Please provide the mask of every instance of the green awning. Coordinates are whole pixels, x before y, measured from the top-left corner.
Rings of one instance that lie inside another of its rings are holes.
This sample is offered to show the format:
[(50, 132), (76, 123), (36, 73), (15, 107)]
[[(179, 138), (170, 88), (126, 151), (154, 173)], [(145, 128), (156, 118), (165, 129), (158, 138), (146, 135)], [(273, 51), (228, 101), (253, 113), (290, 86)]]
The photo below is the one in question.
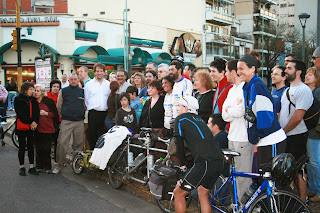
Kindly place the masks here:
[(107, 51), (107, 49), (106, 51), (103, 47), (96, 45), (92, 45), (94, 46), (83, 46), (79, 47), (74, 51), (73, 55), (83, 55), (87, 50), (91, 48), (93, 50), (98, 54), (96, 55), (109, 55)]
[(165, 60), (169, 60), (171, 59), (171, 55), (165, 52), (161, 52), (163, 53), (152, 53), (151, 55), (153, 59), (158, 59), (162, 60), (160, 59)]
[[(11, 48), (12, 44), (12, 42), (9, 42), (5, 44), (0, 47), (0, 55), (1, 55), (9, 49)], [(60, 53), (50, 46), (46, 44), (44, 45), (52, 52), (57, 55), (60, 55)], [(21, 43), (33, 42), (38, 44), (42, 44), (40, 42), (28, 39), (21, 39)]]
[(130, 42), (131, 40), (131, 44), (133, 44), (145, 46), (161, 47), (162, 47), (164, 42), (160, 41), (152, 40), (137, 38), (135, 38), (131, 37)]
[(75, 29), (75, 37), (78, 38), (82, 38), (95, 40), (98, 38), (98, 34), (100, 33), (89, 31)]

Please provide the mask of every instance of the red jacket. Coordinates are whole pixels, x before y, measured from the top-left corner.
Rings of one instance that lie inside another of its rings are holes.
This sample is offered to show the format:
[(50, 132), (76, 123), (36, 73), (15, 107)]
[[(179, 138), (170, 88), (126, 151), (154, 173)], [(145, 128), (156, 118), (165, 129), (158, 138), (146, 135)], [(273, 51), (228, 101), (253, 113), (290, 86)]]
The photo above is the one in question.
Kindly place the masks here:
[[(59, 94), (59, 93), (55, 95), (53, 95), (49, 90), (47, 93), (47, 97), (53, 99), (55, 103), (56, 107), (57, 106), (57, 102)], [(61, 119), (61, 115), (59, 113), (59, 124), (62, 120)]]
[[(226, 77), (225, 77), (220, 81), (218, 82), (217, 87), (218, 94), (219, 96), (217, 102), (218, 108), (220, 113), (222, 114), (222, 108), (229, 91), (232, 88), (233, 84), (229, 82), (228, 82)], [(227, 133), (229, 129), (229, 122), (227, 125)], [(213, 104), (214, 104), (215, 97), (215, 93), (214, 95)], [(213, 108), (212, 110), (214, 110)]]

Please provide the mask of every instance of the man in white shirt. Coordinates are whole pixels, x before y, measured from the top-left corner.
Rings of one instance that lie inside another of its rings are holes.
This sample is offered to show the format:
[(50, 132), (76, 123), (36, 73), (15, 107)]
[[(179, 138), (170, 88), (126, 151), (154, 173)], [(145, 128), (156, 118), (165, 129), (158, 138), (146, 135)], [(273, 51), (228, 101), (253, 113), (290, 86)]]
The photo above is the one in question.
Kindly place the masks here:
[[(245, 82), (242, 82), (240, 77), (237, 74), (237, 66), (238, 60), (230, 60), (226, 65), (226, 73), (227, 81), (234, 84), (232, 88), (229, 91), (222, 108), (222, 117), (226, 122), (230, 122), (230, 125), (228, 137), (228, 147), (232, 150), (239, 152), (242, 155), (234, 158), (236, 167), (238, 171), (245, 172), (251, 172), (252, 167), (252, 163), (254, 151), (254, 146), (248, 141), (247, 128), (245, 118), (244, 120), (245, 109), (243, 93), (243, 86)], [(238, 195), (240, 199), (252, 182), (250, 178), (237, 177), (237, 185)]]
[(89, 110), (88, 117), (88, 129), (89, 135), (90, 149), (93, 150), (95, 146), (97, 140), (103, 133), (104, 125), (104, 121), (106, 116), (107, 108), (108, 110), (107, 103), (108, 97), (110, 93), (110, 82), (104, 79), (104, 73), (106, 69), (104, 65), (100, 63), (96, 63), (93, 68), (95, 76), (95, 78), (90, 81), (86, 84), (84, 92), (85, 98), (85, 102), (88, 112)]
[[(291, 153), (297, 161), (301, 156), (306, 154), (306, 147), (308, 136), (308, 130), (304, 122), (303, 118), (306, 112), (311, 106), (313, 102), (313, 97), (311, 89), (306, 85), (303, 82), (306, 71), (306, 67), (305, 63), (299, 60), (291, 60), (288, 64), (285, 71), (288, 82), (290, 82), (290, 88), (286, 89), (283, 93), (281, 100), (281, 108), (279, 121), (281, 126), (285, 132), (287, 136), (286, 143), (286, 153)], [(305, 201), (307, 192), (307, 183), (304, 179), (300, 173), (297, 177), (298, 182), (298, 186), (299, 194), (300, 198)]]
[(120, 86), (118, 93), (119, 94), (123, 93), (121, 92), (126, 92), (126, 90), (131, 84), (127, 82), (128, 76), (128, 75), (125, 71), (121, 70), (119, 70), (118, 72), (117, 70), (116, 77), (118, 82)]
[(179, 103), (180, 99), (184, 96), (190, 96), (192, 95), (193, 87), (191, 81), (187, 79), (182, 76), (183, 68), (182, 64), (179, 62), (172, 62), (169, 67), (169, 74), (171, 78), (175, 81), (172, 92), (173, 113), (172, 118), (176, 118), (179, 114)]
[(61, 89), (66, 87), (69, 86), (68, 78), (66, 74), (63, 74), (61, 78)]

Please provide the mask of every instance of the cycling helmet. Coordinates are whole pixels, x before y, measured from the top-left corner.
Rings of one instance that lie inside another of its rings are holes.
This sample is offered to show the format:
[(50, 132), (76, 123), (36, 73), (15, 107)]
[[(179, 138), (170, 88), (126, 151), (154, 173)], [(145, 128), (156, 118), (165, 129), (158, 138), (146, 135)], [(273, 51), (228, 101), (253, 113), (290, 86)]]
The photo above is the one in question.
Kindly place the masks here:
[(278, 183), (282, 185), (286, 185), (296, 178), (296, 171), (295, 169), (296, 165), (296, 161), (294, 157), (291, 153), (282, 153), (273, 158), (272, 165), (272, 178)]

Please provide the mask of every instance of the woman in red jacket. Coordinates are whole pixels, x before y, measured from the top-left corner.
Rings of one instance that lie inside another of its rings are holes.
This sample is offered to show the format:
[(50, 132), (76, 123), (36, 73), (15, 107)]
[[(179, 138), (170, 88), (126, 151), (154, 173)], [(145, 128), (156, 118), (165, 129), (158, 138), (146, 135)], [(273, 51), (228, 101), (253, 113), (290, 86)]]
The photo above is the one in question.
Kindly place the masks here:
[(38, 103), (40, 112), (39, 120), (37, 130), (38, 130), (35, 138), (36, 156), (36, 167), (39, 171), (48, 173), (52, 173), (51, 168), (51, 159), (50, 155), (51, 149), (51, 145), (54, 139), (54, 134), (58, 127), (59, 121), (59, 117), (55, 102), (51, 99), (44, 96), (45, 92), (45, 89), (39, 85), (35, 85), (35, 97)]

